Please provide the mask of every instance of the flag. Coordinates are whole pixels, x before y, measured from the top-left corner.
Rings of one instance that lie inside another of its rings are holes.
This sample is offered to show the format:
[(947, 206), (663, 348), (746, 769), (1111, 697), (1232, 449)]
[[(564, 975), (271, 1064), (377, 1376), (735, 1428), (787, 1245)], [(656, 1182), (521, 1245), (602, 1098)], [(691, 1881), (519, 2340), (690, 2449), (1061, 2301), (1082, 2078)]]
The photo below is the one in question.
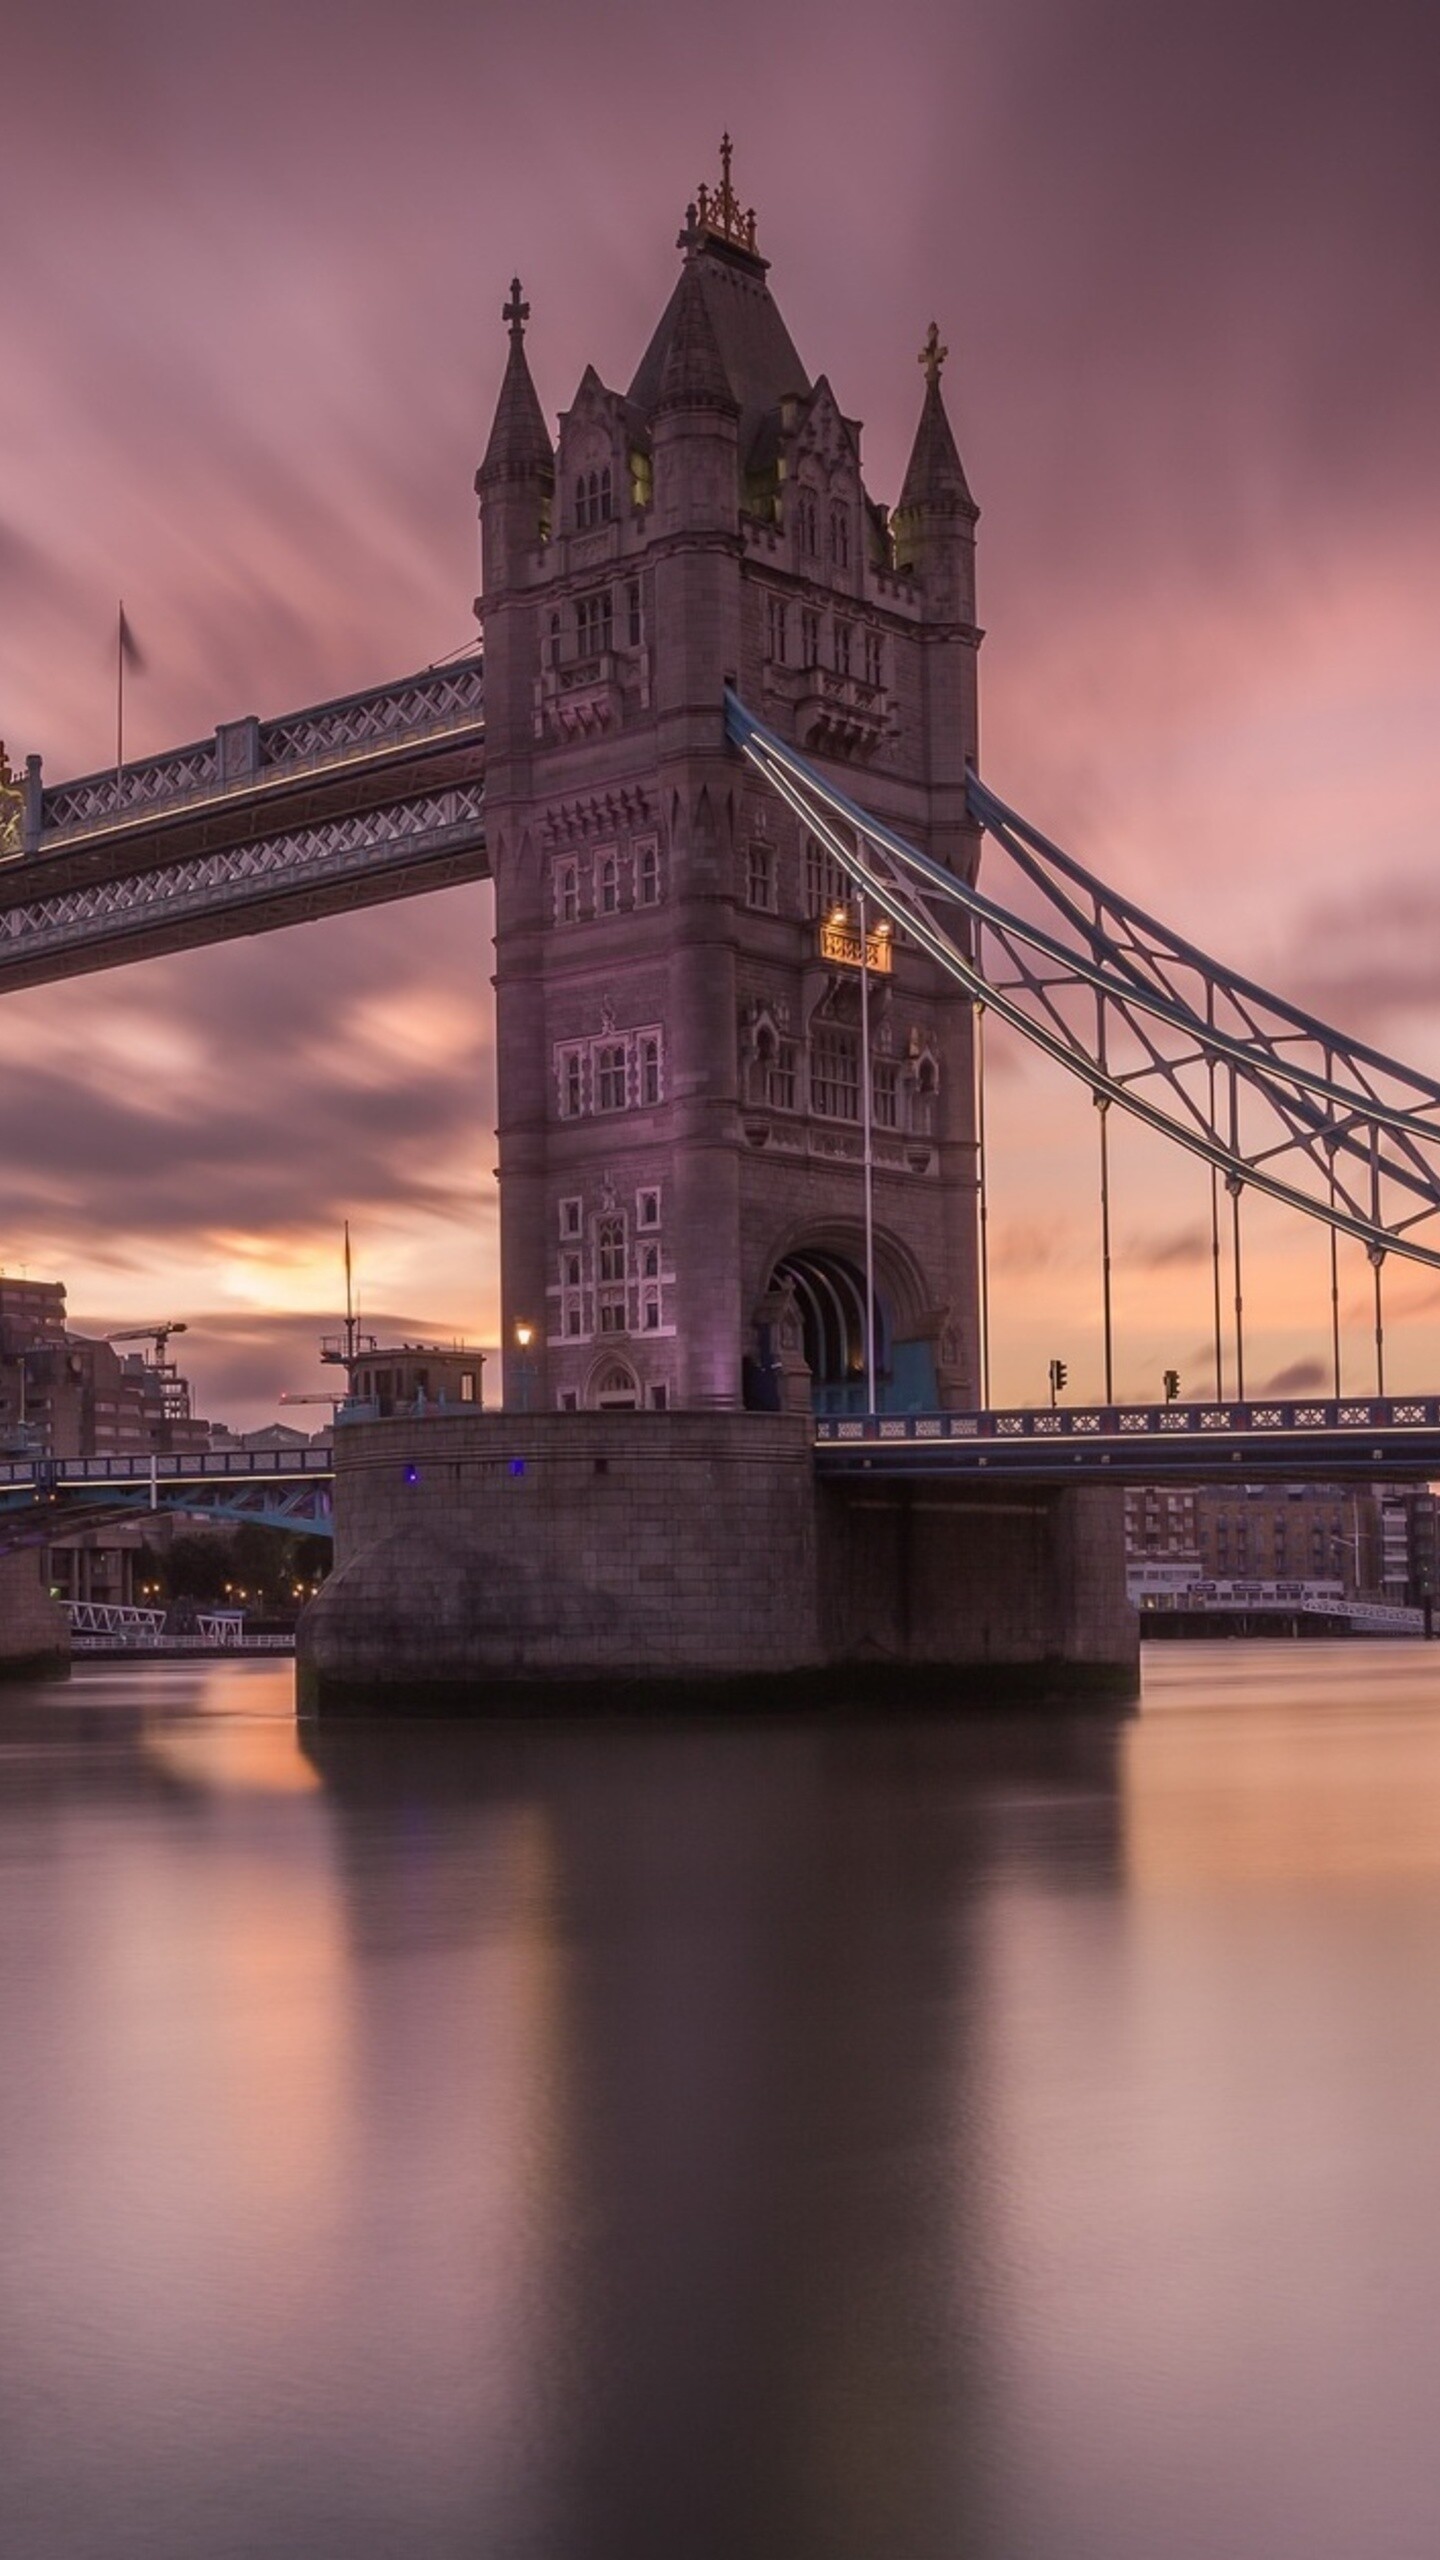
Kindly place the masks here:
[(119, 606), (118, 629), (119, 652), (123, 664), (136, 672), (144, 672), (146, 661), (135, 639), (122, 602)]

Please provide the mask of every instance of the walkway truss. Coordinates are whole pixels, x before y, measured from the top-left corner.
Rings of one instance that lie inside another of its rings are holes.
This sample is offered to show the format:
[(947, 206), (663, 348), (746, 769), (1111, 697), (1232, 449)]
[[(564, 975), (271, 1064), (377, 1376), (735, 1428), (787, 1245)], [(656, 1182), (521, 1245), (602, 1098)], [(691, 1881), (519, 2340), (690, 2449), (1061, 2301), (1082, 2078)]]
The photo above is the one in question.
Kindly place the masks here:
[(1092, 874), (970, 776), (968, 811), (1007, 860), (1021, 907), (1004, 905), (949, 871), (872, 816), (726, 693), (729, 737), (839, 864), (857, 889), (987, 1010), (1088, 1087), (1102, 1115), (1115, 1105), (1211, 1166), (1213, 1201), (1222, 1182), (1232, 1200), (1238, 1245), (1239, 1198), (1249, 1188), (1326, 1224), (1334, 1237), (1345, 1234), (1365, 1247), (1376, 1273), (1392, 1254), (1440, 1271), (1440, 1084), (1325, 1024), (1209, 957)]

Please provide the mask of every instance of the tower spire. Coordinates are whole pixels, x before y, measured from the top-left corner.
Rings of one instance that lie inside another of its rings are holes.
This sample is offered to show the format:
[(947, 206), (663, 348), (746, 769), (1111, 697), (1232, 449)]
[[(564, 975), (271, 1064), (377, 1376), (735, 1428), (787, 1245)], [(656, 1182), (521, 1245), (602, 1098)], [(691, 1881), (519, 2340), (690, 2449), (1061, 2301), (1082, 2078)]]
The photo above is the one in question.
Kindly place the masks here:
[(940, 376), (949, 351), (940, 341), (938, 324), (932, 319), (917, 360), (925, 370), (925, 389), (922, 410), (895, 516), (915, 523), (924, 515), (960, 515), (975, 520), (979, 512), (973, 501), (945, 406)]
[(522, 299), (520, 280), (515, 277), (501, 315), (509, 331), (509, 354), (490, 434), (477, 481), (477, 488), (502, 479), (527, 479), (535, 476), (553, 484), (553, 450), (524, 349), (524, 328), (530, 314), (529, 302)]

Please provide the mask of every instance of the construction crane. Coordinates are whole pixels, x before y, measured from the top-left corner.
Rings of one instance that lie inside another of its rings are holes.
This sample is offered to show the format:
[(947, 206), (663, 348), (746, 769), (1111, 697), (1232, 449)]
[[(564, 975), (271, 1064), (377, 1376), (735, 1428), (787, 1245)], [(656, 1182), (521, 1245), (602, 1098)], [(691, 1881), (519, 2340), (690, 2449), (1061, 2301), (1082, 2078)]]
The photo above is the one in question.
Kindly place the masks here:
[(151, 1341), (154, 1346), (154, 1361), (157, 1368), (165, 1365), (166, 1350), (170, 1336), (188, 1331), (186, 1320), (169, 1320), (164, 1322), (148, 1324), (106, 1332), (100, 1338), (110, 1344), (132, 1341)]

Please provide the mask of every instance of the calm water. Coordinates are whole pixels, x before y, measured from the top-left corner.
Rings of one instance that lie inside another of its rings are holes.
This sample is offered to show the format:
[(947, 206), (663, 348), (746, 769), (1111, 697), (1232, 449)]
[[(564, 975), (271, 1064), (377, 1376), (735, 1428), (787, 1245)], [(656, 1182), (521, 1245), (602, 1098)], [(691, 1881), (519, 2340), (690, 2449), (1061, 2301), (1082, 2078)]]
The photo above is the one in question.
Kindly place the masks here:
[(1231, 1645), (1152, 1652), (1141, 1716), (703, 1730), (356, 1730), (297, 1740), (284, 1667), (88, 1669), (63, 1690), (0, 1692), (0, 2550), (22, 2560), (971, 2560), (1434, 2560), (1440, 2533), (1434, 2344), (1440, 2288), (1440, 1647)]

